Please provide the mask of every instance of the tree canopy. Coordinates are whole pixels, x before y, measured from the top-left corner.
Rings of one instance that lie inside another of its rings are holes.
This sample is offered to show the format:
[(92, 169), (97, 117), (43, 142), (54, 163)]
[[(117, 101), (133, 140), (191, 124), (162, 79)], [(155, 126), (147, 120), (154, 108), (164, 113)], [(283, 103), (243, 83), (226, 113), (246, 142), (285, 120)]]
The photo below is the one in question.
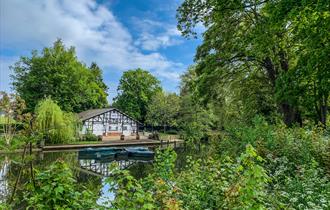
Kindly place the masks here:
[(117, 90), (118, 94), (114, 99), (113, 106), (121, 110), (136, 119), (144, 123), (147, 112), (147, 105), (151, 102), (152, 96), (161, 91), (160, 82), (159, 80), (147, 71), (142, 69), (134, 69), (136, 70), (131, 70), (124, 72), (120, 80), (119, 85)]
[(175, 93), (166, 93), (162, 91), (158, 91), (155, 95), (152, 96), (151, 101), (148, 105), (147, 109), (146, 122), (146, 123), (151, 125), (154, 126), (161, 126), (164, 128), (164, 132), (166, 131), (166, 127), (169, 126), (177, 126), (177, 118), (179, 113), (179, 109), (180, 99)]
[[(196, 63), (196, 72), (198, 76), (197, 87), (199, 95), (208, 102), (227, 98), (227, 89), (233, 89), (234, 97), (239, 95), (239, 101), (235, 100), (240, 108), (263, 102), (268, 103), (261, 106), (268, 108), (257, 112), (269, 112), (268, 107), (281, 114), (285, 123), (291, 125), (296, 122), (301, 123), (303, 119), (312, 119), (325, 124), (329, 99), (330, 76), (328, 71), (329, 59), (324, 56), (329, 56), (329, 27), (330, 23), (329, 2), (324, 0), (318, 1), (296, 1), (292, 0), (266, 1), (243, 0), (235, 1), (213, 1), (185, 0), (178, 9), (178, 28), (185, 37), (196, 36), (195, 28), (201, 23), (206, 29), (203, 35), (203, 43), (198, 47), (195, 59)], [(255, 100), (244, 100), (252, 95)]]
[(27, 109), (32, 112), (39, 100), (49, 97), (58, 102), (62, 110), (73, 112), (80, 112), (92, 108), (99, 108), (107, 106), (107, 88), (102, 79), (102, 70), (94, 63), (89, 68), (77, 59), (76, 53), (74, 47), (66, 48), (61, 40), (57, 40), (52, 47), (47, 47), (43, 49), (41, 53), (33, 50), (31, 57), (22, 57), (15, 65), (11, 67), (14, 73), (12, 76), (13, 80), (13, 87), (22, 98), (26, 101)]

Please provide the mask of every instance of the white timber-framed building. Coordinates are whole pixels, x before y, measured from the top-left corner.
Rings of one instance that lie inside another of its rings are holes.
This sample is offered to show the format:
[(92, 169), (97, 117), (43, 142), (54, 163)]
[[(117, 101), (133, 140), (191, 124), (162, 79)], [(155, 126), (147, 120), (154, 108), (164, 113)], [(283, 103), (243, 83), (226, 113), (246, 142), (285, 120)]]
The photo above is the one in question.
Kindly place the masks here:
[(139, 128), (142, 124), (136, 120), (126, 114), (115, 108), (105, 108), (101, 109), (93, 109), (81, 112), (78, 115), (83, 124), (82, 127), (81, 134), (86, 134), (90, 133), (99, 136), (119, 136), (123, 135), (126, 136), (130, 136), (138, 134)]

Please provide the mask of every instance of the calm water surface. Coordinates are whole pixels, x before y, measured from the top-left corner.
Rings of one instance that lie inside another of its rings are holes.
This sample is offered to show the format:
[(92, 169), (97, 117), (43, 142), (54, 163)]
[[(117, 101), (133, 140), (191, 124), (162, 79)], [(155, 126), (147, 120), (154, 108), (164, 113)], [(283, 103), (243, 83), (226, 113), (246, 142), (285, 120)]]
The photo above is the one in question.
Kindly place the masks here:
[[(42, 152), (34, 153), (28, 158), (32, 158), (33, 168), (40, 170), (43, 170), (53, 162), (59, 159), (64, 160), (70, 167), (73, 171), (74, 175), (78, 181), (78, 183), (86, 187), (93, 192), (99, 195), (98, 203), (101, 203), (106, 200), (112, 200), (114, 197), (114, 193), (109, 190), (110, 186), (105, 183), (105, 178), (111, 174), (109, 163), (117, 162), (120, 168), (129, 170), (132, 175), (138, 179), (147, 176), (152, 170), (153, 159), (130, 158), (120, 157), (115, 159), (101, 160), (90, 159), (82, 158), (77, 151), (63, 151), (59, 152)], [(30, 180), (30, 166), (29, 161), (22, 165), (22, 154), (16, 153), (17, 154), (0, 155), (0, 202), (6, 202), (11, 195), (21, 167), (22, 167), (21, 177), (17, 186), (17, 192), (15, 197), (18, 198), (21, 196), (24, 189), (24, 185)], [(186, 155), (192, 153), (182, 147), (175, 149), (177, 155), (176, 169), (179, 170), (185, 166)], [(154, 150), (157, 148), (150, 148), (149, 149)]]

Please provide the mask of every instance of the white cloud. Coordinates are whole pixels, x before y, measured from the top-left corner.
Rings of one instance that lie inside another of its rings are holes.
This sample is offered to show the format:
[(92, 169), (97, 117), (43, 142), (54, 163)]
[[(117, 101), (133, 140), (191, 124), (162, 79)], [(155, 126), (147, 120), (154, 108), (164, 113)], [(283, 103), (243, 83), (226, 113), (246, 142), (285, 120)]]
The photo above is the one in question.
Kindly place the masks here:
[(140, 34), (139, 38), (135, 41), (135, 45), (140, 47), (145, 50), (154, 51), (155, 51), (161, 48), (165, 48), (171, 46), (177, 45), (182, 43), (182, 38), (180, 37), (180, 33), (177, 29), (175, 25), (173, 25), (166, 23), (145, 19), (142, 20), (137, 18), (133, 18), (134, 25), (136, 25), (137, 30), (139, 30), (141, 34)]
[[(79, 58), (88, 63), (95, 61), (107, 71), (107, 69), (113, 69), (121, 71), (138, 67), (150, 70), (157, 76), (175, 81), (177, 81), (179, 75), (178, 71), (184, 70), (184, 64), (172, 62), (162, 55), (156, 52), (146, 54), (142, 53), (134, 43), (134, 41), (128, 30), (121, 24), (107, 7), (97, 4), (96, 1), (88, 0), (81, 0), (77, 1), (67, 0), (49, 0), (45, 1), (33, 0), (28, 1), (24, 0), (11, 0), (9, 1), (1, 1), (0, 6), (0, 39), (2, 52), (6, 49), (15, 49), (18, 53), (15, 58), (23, 51), (50, 46), (57, 38), (61, 38), (67, 46), (75, 46)], [(141, 48), (157, 49), (161, 46), (167, 46), (175, 44), (175, 40), (171, 38), (177, 34), (176, 29), (170, 28), (159, 37), (154, 37), (146, 32), (143, 40), (141, 36)], [(14, 61), (13, 57), (1, 57), (1, 76), (0, 81), (1, 85), (0, 90), (4, 87), (3, 83), (7, 83), (9, 71), (6, 67)], [(156, 42), (151, 42), (154, 38)]]

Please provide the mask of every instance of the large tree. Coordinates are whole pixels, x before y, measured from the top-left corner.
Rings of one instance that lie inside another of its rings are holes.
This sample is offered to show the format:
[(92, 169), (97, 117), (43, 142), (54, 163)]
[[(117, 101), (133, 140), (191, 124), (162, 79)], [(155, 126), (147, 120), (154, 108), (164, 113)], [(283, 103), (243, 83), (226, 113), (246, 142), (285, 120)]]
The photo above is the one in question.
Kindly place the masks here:
[(179, 127), (182, 131), (182, 136), (185, 140), (195, 142), (193, 141), (198, 141), (207, 135), (207, 134), (215, 125), (217, 120), (214, 119), (213, 109), (208, 106), (202, 106), (200, 98), (196, 93), (198, 84), (195, 66), (191, 66), (181, 77), (180, 92), (180, 100), (178, 118), (177, 122)]
[[(194, 28), (202, 23), (206, 30), (203, 34), (203, 43), (198, 47), (195, 59), (197, 63), (198, 87), (199, 94), (208, 101), (216, 99), (219, 94), (219, 87), (229, 87), (233, 84), (244, 86), (244, 81), (257, 81), (259, 86), (269, 95), (260, 98), (271, 98), (277, 103), (277, 109), (282, 115), (285, 123), (289, 125), (296, 122), (301, 122), (305, 109), (306, 101), (312, 99), (313, 109), (324, 117), (319, 117), (320, 121), (324, 123), (326, 114), (326, 103), (329, 99), (329, 74), (326, 73), (329, 60), (324, 58), (329, 53), (329, 1), (323, 0), (300, 1), (290, 0), (269, 1), (259, 0), (232, 0), (228, 1), (220, 0), (216, 1), (212, 0), (201, 1), (197, 0), (185, 0), (178, 10), (179, 30), (186, 36), (195, 36)], [(303, 97), (302, 91), (307, 91), (311, 86), (307, 84), (315, 83), (316, 93), (309, 91), (309, 97)], [(254, 95), (262, 93), (256, 87)], [(299, 22), (300, 17), (304, 19), (304, 23)], [(316, 36), (308, 36), (309, 31)], [(308, 20), (307, 16), (314, 17)], [(272, 107), (272, 103), (267, 106)]]
[(101, 70), (97, 65), (93, 63), (90, 68), (78, 60), (76, 54), (74, 47), (66, 48), (61, 40), (57, 40), (52, 47), (45, 47), (40, 54), (34, 50), (31, 57), (21, 57), (19, 61), (12, 67), (14, 74), (12, 75), (14, 88), (22, 98), (26, 101), (27, 107), (29, 111), (33, 110), (38, 102), (46, 97), (50, 97), (57, 102), (63, 111), (80, 112), (92, 108), (100, 108), (107, 105), (107, 86), (103, 83)]
[(179, 96), (174, 93), (166, 93), (162, 91), (160, 91), (154, 95), (153, 96), (147, 108), (146, 123), (147, 123), (153, 126), (162, 126), (165, 134), (166, 131), (166, 127), (170, 126), (172, 127), (177, 126), (177, 119), (179, 111), (180, 100)]
[(114, 100), (113, 106), (119, 109), (133, 117), (143, 123), (145, 122), (147, 111), (147, 107), (151, 100), (152, 96), (156, 94), (157, 92), (161, 91), (160, 82), (159, 80), (147, 71), (140, 69), (130, 70), (125, 72), (122, 76), (117, 90), (119, 95), (115, 97)]

